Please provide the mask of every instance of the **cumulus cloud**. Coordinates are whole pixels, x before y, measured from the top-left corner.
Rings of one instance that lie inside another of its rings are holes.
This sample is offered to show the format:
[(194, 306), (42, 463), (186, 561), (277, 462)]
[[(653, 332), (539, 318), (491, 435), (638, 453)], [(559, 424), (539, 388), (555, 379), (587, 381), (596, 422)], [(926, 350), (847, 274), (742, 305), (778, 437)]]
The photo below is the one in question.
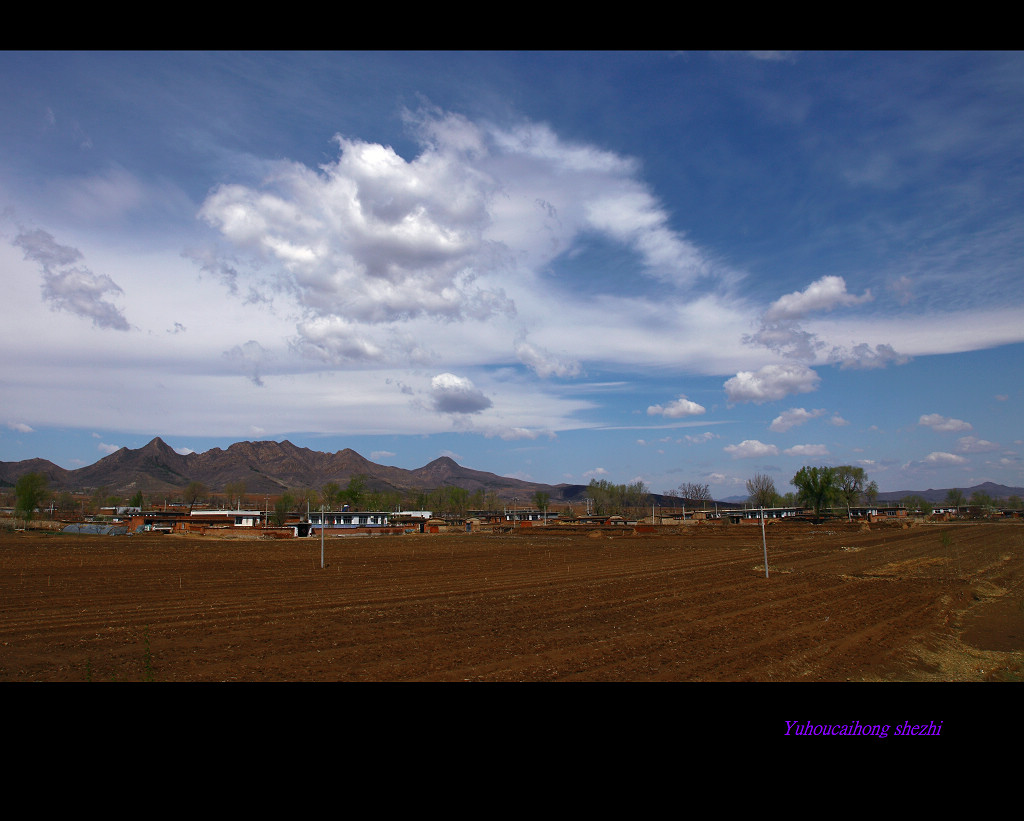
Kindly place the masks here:
[(872, 299), (869, 289), (860, 297), (847, 293), (845, 279), (839, 276), (826, 276), (814, 282), (803, 291), (794, 292), (777, 299), (765, 313), (765, 320), (769, 322), (799, 319), (813, 312), (829, 311), (840, 306), (850, 306), (860, 304)]
[(594, 477), (608, 475), (608, 471), (602, 467), (598, 467), (587, 471), (583, 474), (584, 478), (592, 478)]
[(807, 360), (812, 360), (827, 346), (813, 334), (801, 329), (797, 323), (789, 321), (777, 322), (763, 321), (759, 330), (755, 333), (743, 337), (745, 343), (759, 345), (785, 357)]
[(936, 413), (919, 416), (919, 425), (928, 427), (940, 432), (955, 432), (972, 430), (972, 425), (965, 421), (958, 419), (946, 417)]
[(905, 470), (928, 470), (961, 466), (967, 464), (968, 460), (964, 457), (954, 454), (946, 452), (932, 452), (922, 460), (910, 461), (901, 466)]
[(7, 427), (12, 430), (23, 433), (30, 433), (35, 432), (33, 428), (26, 424), (21, 422), (8, 422)]
[(801, 444), (785, 449), (784, 453), (791, 455), (811, 458), (828, 457), (829, 453), (826, 446), (822, 444)]
[(755, 333), (742, 336), (744, 343), (762, 346), (782, 356), (807, 362), (823, 360), (843, 368), (870, 369), (905, 364), (911, 357), (896, 351), (892, 344), (882, 343), (873, 345), (866, 343), (844, 345), (827, 342), (817, 334), (802, 329), (800, 321), (812, 314), (830, 311), (838, 307), (850, 307), (862, 304), (873, 299), (869, 289), (860, 296), (847, 293), (845, 280), (838, 276), (826, 276), (814, 282), (804, 290), (791, 293), (773, 302), (761, 317), (759, 329)]
[(821, 416), (826, 413), (825, 409), (818, 409), (811, 411), (801, 408), (793, 408), (783, 412), (770, 423), (769, 430), (776, 432), (786, 432), (792, 428), (803, 424), (810, 420)]
[(1000, 446), (996, 443), (984, 439), (980, 439), (974, 436), (965, 436), (958, 439), (957, 450), (961, 453), (975, 453), (990, 452), (999, 449)]
[(97, 446), (97, 449), (101, 452), (108, 455), (112, 454), (120, 450), (122, 446), (100, 442)]
[(206, 199), (199, 214), (237, 247), (275, 264), (286, 274), (304, 306), (315, 315), (330, 315), (337, 311), (374, 324), (424, 315), (443, 319), (482, 316), (511, 307), (499, 288), (480, 288), (474, 280), (493, 250), (482, 239), (488, 221), (486, 203), (496, 184), (474, 168), (462, 146), (434, 144), (412, 161), (404, 160), (390, 147), (338, 136), (339, 158), (315, 171), (297, 163), (283, 162), (259, 190), (236, 184), (223, 184)]
[(698, 435), (684, 435), (684, 440), (693, 444), (698, 444), (707, 442), (712, 440), (716, 436), (712, 432), (708, 431)]
[[(408, 126), (420, 142), (420, 153), (406, 159), (389, 146), (337, 135), (338, 156), (315, 169), (289, 160), (273, 163), (269, 174), (258, 186), (229, 182), (211, 190), (198, 215), (219, 233), (222, 247), (189, 253), (199, 267), (236, 292), (254, 271), (294, 294), (304, 315), (297, 324), (296, 350), (337, 363), (406, 359), (402, 343), (370, 328), (423, 320), (447, 323), (515, 316), (518, 309), (506, 288), (522, 288), (545, 272), (554, 259), (595, 236), (629, 248), (639, 259), (639, 273), (651, 280), (682, 284), (719, 271), (671, 226), (670, 215), (639, 179), (639, 164), (630, 158), (561, 139), (547, 126), (528, 122), (508, 129), (429, 109), (407, 115)], [(520, 339), (514, 347), (517, 358), (541, 376), (576, 376), (580, 363)]]
[(370, 455), (371, 460), (378, 462), (383, 459), (390, 459), (397, 455), (393, 452), (382, 450), (378, 451), (372, 451)]
[(680, 418), (688, 416), (700, 415), (705, 413), (707, 409), (699, 404), (687, 399), (685, 395), (680, 395), (679, 398), (671, 402), (664, 406), (660, 404), (649, 406), (647, 410), (647, 415), (661, 415), (671, 418)]
[(768, 365), (755, 372), (742, 371), (723, 384), (728, 398), (732, 402), (751, 402), (760, 403), (781, 399), (788, 395), (815, 391), (821, 379), (814, 370), (802, 364)]
[(731, 455), (733, 459), (746, 458), (753, 458), (776, 455), (780, 452), (775, 445), (763, 443), (757, 440), (745, 440), (738, 444), (725, 446), (723, 450)]
[(77, 249), (58, 244), (48, 232), (39, 229), (18, 234), (12, 242), (23, 249), (26, 259), (41, 265), (43, 282), (42, 289), (44, 299), (55, 310), (63, 310), (91, 320), (96, 327), (118, 330), (128, 330), (130, 325), (121, 312), (107, 297), (111, 295), (122, 293), (122, 289), (108, 276), (94, 274), (81, 263), (83, 256)]
[(467, 414), (477, 413), (493, 406), (492, 400), (483, 394), (468, 378), (460, 377), (450, 373), (443, 373), (434, 377), (430, 383), (434, 409), (444, 413)]
[(931, 452), (923, 461), (924, 466), (938, 466), (959, 465), (966, 464), (968, 460), (964, 457), (946, 452)]
[(866, 343), (860, 343), (849, 349), (834, 348), (829, 357), (831, 361), (838, 363), (842, 369), (868, 369), (883, 368), (889, 365), (902, 365), (910, 361), (911, 357), (899, 353), (889, 344), (878, 344), (874, 348)]

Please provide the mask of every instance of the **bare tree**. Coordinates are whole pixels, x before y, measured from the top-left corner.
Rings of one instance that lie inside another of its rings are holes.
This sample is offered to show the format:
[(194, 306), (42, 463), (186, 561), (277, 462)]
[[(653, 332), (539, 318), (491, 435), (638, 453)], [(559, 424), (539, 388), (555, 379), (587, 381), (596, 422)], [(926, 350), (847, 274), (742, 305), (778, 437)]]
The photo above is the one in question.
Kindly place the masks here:
[(747, 480), (746, 486), (749, 496), (750, 503), (755, 507), (773, 507), (778, 496), (773, 479), (769, 476), (762, 474), (758, 474)]
[(706, 503), (712, 500), (709, 484), (693, 483), (684, 483), (679, 486), (680, 495), (686, 500), (701, 503), (702, 507), (706, 507)]

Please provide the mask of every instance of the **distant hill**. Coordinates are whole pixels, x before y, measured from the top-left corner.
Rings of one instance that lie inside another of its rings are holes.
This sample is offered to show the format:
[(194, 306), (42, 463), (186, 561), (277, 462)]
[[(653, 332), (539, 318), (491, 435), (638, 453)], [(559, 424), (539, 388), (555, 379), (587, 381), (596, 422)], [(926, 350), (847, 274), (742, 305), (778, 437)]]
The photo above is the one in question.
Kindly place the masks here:
[(471, 491), (480, 489), (494, 492), (506, 502), (517, 498), (524, 506), (538, 489), (549, 493), (553, 502), (581, 500), (587, 486), (581, 485), (535, 483), (464, 467), (446, 456), (413, 470), (373, 463), (349, 448), (331, 454), (299, 447), (288, 441), (238, 442), (225, 449), (217, 448), (201, 453), (179, 454), (158, 437), (139, 449), (123, 448), (86, 467), (68, 471), (42, 458), (0, 463), (0, 484), (11, 486), (25, 473), (38, 472), (46, 476), (52, 490), (88, 491), (105, 486), (111, 493), (126, 494), (141, 490), (147, 493), (167, 493), (178, 491), (192, 481), (201, 481), (212, 491), (222, 491), (227, 484), (244, 481), (248, 495), (277, 494), (291, 489), (318, 488), (331, 480), (344, 487), (353, 476), (365, 475), (369, 491), (423, 491), (451, 485)]
[[(945, 501), (947, 495), (951, 488), (931, 489), (925, 490), (904, 490), (879, 493), (877, 499), (883, 502), (898, 502), (910, 495), (919, 496), (932, 503)], [(1024, 488), (1007, 486), (988, 482), (973, 486), (957, 488), (963, 493), (965, 499), (969, 499), (974, 492), (979, 491), (986, 493), (994, 499), (1005, 499), (1014, 495), (1024, 498)], [(731, 496), (720, 501), (742, 503), (748, 498), (743, 496)]]
[[(965, 499), (969, 499), (974, 492), (979, 491), (987, 494), (994, 499), (1004, 499), (1014, 495), (1024, 498), (1024, 488), (1007, 486), (990, 482), (985, 482), (976, 486), (956, 488), (962, 492)], [(919, 496), (932, 503), (945, 501), (948, 493), (952, 488), (934, 489), (929, 488), (928, 490), (911, 490), (879, 493), (877, 498), (881, 501), (899, 501), (907, 496), (914, 495)]]

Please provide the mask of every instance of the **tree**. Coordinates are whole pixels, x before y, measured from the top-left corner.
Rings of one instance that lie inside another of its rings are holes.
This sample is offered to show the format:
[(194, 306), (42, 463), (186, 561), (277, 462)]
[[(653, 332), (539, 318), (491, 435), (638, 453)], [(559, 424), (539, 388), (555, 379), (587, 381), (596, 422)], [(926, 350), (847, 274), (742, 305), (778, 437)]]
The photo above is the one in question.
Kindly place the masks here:
[(74, 497), (69, 491), (65, 490), (58, 493), (56, 499), (56, 507), (59, 512), (66, 514), (74, 510), (76, 506), (76, 502)]
[(995, 506), (995, 501), (986, 491), (977, 490), (972, 493), (969, 501), (971, 505), (977, 506), (985, 508), (990, 508)]
[(533, 494), (533, 503), (542, 513), (546, 513), (550, 503), (550, 494), (544, 491), (538, 490)]
[(762, 474), (757, 474), (747, 481), (746, 486), (749, 496), (750, 503), (755, 507), (773, 507), (778, 496), (772, 477)]
[(948, 490), (945, 501), (948, 506), (959, 508), (965, 504), (965, 498), (963, 492), (959, 489), (953, 488)]
[(879, 494), (879, 489), (876, 481), (870, 481), (865, 488), (864, 493), (868, 504), (872, 506), (875, 504)]
[(804, 466), (794, 476), (790, 483), (797, 488), (800, 503), (813, 509), (815, 516), (820, 515), (822, 509), (830, 506), (838, 494), (834, 469), (829, 467), (810, 467)]
[(694, 483), (684, 483), (679, 486), (680, 495), (686, 500), (701, 503), (702, 507), (706, 507), (706, 503), (712, 500), (710, 489), (708, 484)]
[(244, 480), (235, 481), (227, 483), (224, 488), (225, 492), (228, 496), (228, 505), (234, 504), (240, 509), (243, 505), (247, 487)]
[(650, 491), (647, 485), (643, 481), (639, 480), (625, 487), (625, 504), (634, 515), (638, 516), (645, 512), (650, 502)]
[(362, 509), (363, 500), (366, 491), (367, 479), (365, 475), (359, 474), (351, 477), (345, 489), (342, 493), (342, 498), (349, 504), (351, 509), (356, 510)]
[(108, 494), (108, 486), (100, 486), (93, 491), (90, 498), (91, 509), (95, 514), (99, 514), (106, 501)]
[(933, 507), (931, 503), (921, 495), (913, 494), (902, 499), (901, 502), (908, 511), (916, 512), (929, 517), (933, 511)]
[(851, 507), (859, 500), (865, 489), (867, 476), (863, 468), (847, 465), (832, 468), (834, 476), (837, 495), (845, 502), (848, 512), (848, 516), (852, 518)]
[(286, 491), (275, 501), (272, 519), (277, 526), (283, 526), (287, 519), (288, 515), (296, 504), (296, 497), (291, 493)]
[(327, 510), (334, 510), (339, 504), (343, 491), (337, 482), (329, 481), (322, 486), (320, 490), (320, 500)]
[(36, 510), (46, 496), (47, 488), (47, 479), (43, 474), (33, 472), (21, 476), (17, 481), (15, 487), (15, 512), (20, 515), (27, 522), (31, 520)]
[(206, 485), (200, 481), (192, 481), (186, 487), (183, 493), (183, 502), (188, 505), (190, 515), (194, 506), (201, 498), (205, 498), (208, 493)]
[(129, 506), (136, 507), (140, 509), (144, 507), (144, 496), (143, 491), (139, 490), (129, 499)]

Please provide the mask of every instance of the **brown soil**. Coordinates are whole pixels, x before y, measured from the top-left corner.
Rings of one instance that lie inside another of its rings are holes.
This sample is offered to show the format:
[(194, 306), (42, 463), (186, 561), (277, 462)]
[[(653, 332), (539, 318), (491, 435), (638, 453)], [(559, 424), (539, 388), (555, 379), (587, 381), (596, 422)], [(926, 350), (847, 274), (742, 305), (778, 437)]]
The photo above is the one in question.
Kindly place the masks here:
[(968, 681), (1024, 679), (1024, 523), (1001, 523), (903, 526), (771, 524), (767, 529), (770, 578), (765, 579), (760, 528), (703, 524), (651, 534), (530, 527), (511, 534), (412, 535), (327, 539), (324, 570), (317, 539), (268, 540), (160, 535), (70, 536), (33, 531), (0, 533), (0, 681), (850, 681)]

